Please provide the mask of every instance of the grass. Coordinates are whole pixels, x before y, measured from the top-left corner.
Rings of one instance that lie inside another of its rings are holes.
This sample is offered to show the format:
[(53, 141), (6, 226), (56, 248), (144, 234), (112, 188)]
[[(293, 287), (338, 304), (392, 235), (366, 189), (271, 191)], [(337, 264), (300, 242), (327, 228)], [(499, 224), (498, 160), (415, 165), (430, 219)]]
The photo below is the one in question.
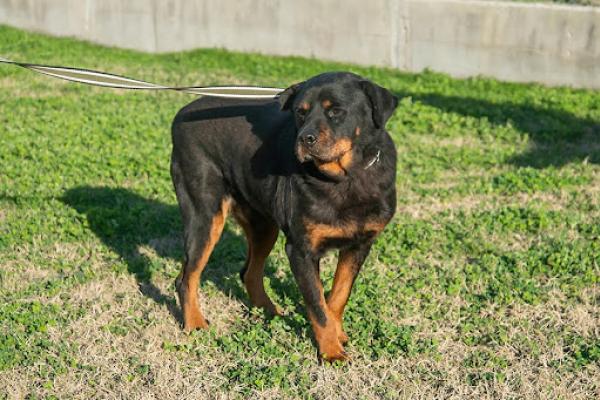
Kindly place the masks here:
[[(350, 70), (371, 78), (403, 98), (388, 127), (398, 147), (398, 212), (374, 248), (358, 280), (346, 314), (352, 364), (319, 367), (298, 291), (291, 275), (280, 238), (267, 264), (267, 290), (286, 311), (286, 317), (269, 319), (250, 307), (237, 275), (245, 259), (245, 243), (238, 226), (229, 223), (204, 275), (201, 297), (212, 329), (187, 336), (181, 332), (173, 284), (182, 257), (181, 224), (168, 172), (170, 147), (169, 126), (176, 111), (193, 98), (183, 94), (117, 91), (55, 81), (15, 67), (0, 67), (0, 398), (228, 398), (546, 398), (550, 399), (593, 398), (600, 394), (600, 123), (600, 92), (505, 83), (483, 78), (457, 80), (431, 72), (412, 74), (297, 58), (270, 57), (213, 50), (157, 55), (101, 47), (69, 39), (56, 39), (0, 26), (0, 55), (11, 59), (99, 69), (166, 84), (256, 84), (283, 87), (327, 70)], [(333, 271), (333, 257), (327, 258), (323, 274), (329, 288)]]

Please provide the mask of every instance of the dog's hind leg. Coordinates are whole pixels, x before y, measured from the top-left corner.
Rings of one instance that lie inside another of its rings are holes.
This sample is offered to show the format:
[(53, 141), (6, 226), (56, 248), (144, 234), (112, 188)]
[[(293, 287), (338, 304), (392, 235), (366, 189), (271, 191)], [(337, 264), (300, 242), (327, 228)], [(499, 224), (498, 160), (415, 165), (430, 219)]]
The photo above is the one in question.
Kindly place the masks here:
[(240, 271), (240, 275), (253, 305), (264, 309), (269, 313), (276, 315), (282, 315), (281, 309), (275, 306), (265, 291), (263, 282), (265, 262), (276, 241), (279, 229), (276, 224), (258, 213), (247, 206), (234, 205), (233, 210), (233, 214), (236, 219), (243, 229), (247, 240), (247, 259), (244, 268)]
[(197, 183), (194, 187), (198, 188), (192, 194), (187, 190), (177, 169), (177, 165), (173, 165), (172, 174), (183, 220), (185, 259), (182, 269), (176, 281), (176, 286), (183, 315), (183, 325), (186, 332), (207, 328), (208, 324), (201, 311), (198, 299), (198, 288), (201, 275), (215, 246), (221, 235), (231, 201), (216, 179), (211, 179), (210, 185)]

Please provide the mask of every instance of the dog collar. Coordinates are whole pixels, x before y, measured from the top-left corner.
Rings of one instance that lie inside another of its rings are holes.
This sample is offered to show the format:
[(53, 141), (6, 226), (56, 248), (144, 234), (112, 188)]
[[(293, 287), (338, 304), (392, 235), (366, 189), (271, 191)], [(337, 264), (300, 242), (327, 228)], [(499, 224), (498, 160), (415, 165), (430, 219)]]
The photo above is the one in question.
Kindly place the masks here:
[(366, 170), (371, 167), (375, 164), (379, 162), (380, 158), (380, 150), (377, 150), (377, 152), (375, 156), (364, 168), (364, 170)]

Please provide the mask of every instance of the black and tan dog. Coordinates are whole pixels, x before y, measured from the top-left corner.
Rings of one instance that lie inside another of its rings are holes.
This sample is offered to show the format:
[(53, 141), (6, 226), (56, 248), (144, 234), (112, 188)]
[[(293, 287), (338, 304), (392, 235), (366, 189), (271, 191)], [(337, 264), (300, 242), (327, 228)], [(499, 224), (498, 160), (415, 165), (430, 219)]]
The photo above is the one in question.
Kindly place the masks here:
[[(184, 107), (175, 118), (172, 129), (173, 148), (171, 172), (184, 224), (185, 263), (176, 283), (186, 331), (208, 327), (199, 307), (197, 292), (200, 276), (222, 231), (229, 209), (244, 230), (248, 245), (248, 257), (241, 276), (252, 303), (274, 314), (281, 314), (265, 292), (263, 284), (264, 263), (281, 229), (285, 235), (287, 256), (303, 297), (321, 357), (328, 360), (346, 359), (343, 345), (348, 339), (342, 327), (342, 316), (354, 281), (375, 239), (393, 216), (396, 204), (395, 189), (396, 149), (384, 126), (397, 105), (397, 99), (385, 89), (352, 73), (326, 73), (292, 86), (271, 101), (246, 101), (210, 98), (201, 98)], [(320, 277), (319, 261), (329, 249), (339, 249), (339, 259), (331, 292), (325, 297)]]

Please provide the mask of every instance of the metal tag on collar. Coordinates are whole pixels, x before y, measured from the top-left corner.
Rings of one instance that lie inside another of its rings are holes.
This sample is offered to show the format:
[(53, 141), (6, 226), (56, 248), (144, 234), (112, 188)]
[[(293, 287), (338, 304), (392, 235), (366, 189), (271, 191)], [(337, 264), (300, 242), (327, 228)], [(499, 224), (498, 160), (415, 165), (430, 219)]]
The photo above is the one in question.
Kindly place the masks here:
[(378, 150), (375, 157), (366, 165), (364, 169), (366, 170), (367, 169), (374, 165), (374, 164), (379, 162), (380, 158), (380, 150)]

